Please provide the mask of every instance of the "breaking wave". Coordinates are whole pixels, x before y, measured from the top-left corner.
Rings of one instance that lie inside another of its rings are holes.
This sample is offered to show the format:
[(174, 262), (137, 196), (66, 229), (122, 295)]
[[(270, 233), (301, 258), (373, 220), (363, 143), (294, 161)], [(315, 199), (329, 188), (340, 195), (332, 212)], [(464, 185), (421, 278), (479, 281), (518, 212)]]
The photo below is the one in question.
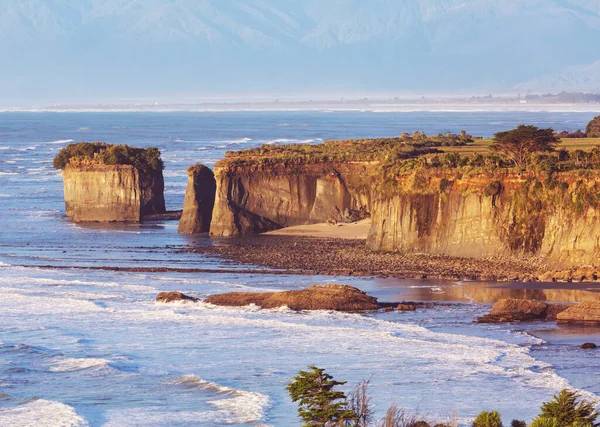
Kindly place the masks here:
[(49, 371), (54, 372), (70, 372), (105, 367), (109, 365), (109, 361), (104, 359), (98, 358), (67, 358), (54, 363), (50, 366)]
[(220, 413), (218, 417), (222, 422), (239, 423), (253, 423), (263, 421), (266, 416), (266, 412), (270, 405), (269, 397), (257, 392), (250, 392), (219, 385), (215, 383), (204, 380), (193, 375), (178, 376), (167, 384), (172, 385), (181, 386), (186, 388), (210, 392), (215, 394), (219, 399), (208, 401), (210, 405), (218, 409)]

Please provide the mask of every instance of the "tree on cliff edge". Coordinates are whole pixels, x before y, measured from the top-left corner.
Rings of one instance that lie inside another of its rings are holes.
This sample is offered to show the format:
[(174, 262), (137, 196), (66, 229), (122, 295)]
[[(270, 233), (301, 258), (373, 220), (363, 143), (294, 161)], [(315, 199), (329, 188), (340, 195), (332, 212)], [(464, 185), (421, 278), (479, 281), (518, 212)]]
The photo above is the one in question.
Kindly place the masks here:
[(541, 152), (553, 152), (560, 140), (555, 134), (554, 130), (550, 128), (546, 129), (540, 129), (534, 126), (520, 125), (515, 129), (504, 132), (499, 132), (494, 135), (494, 143), (492, 149), (503, 154), (513, 161), (518, 168), (524, 166), (532, 153)]
[(299, 402), (298, 415), (305, 422), (304, 427), (317, 427), (342, 426), (349, 422), (353, 421), (356, 417), (354, 412), (347, 409), (348, 405), (346, 395), (342, 392), (334, 389), (337, 387), (346, 383), (335, 381), (331, 375), (325, 373), (325, 370), (313, 366), (309, 366), (308, 371), (300, 371), (294, 379), (286, 388), (290, 395), (293, 402)]
[(600, 116), (596, 116), (592, 121), (590, 121), (586, 127), (586, 131), (587, 137), (592, 138), (600, 138)]

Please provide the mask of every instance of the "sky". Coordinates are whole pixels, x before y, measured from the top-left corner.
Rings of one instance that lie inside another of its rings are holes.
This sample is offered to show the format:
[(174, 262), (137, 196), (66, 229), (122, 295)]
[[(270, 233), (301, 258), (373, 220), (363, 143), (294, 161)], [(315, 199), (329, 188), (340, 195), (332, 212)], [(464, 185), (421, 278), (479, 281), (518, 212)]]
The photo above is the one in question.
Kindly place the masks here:
[(0, 6), (0, 106), (72, 103), (196, 102), (209, 99), (330, 98), (379, 94), (392, 96), (430, 94), (543, 93), (563, 90), (600, 92), (600, 0), (182, 0), (3, 0)]

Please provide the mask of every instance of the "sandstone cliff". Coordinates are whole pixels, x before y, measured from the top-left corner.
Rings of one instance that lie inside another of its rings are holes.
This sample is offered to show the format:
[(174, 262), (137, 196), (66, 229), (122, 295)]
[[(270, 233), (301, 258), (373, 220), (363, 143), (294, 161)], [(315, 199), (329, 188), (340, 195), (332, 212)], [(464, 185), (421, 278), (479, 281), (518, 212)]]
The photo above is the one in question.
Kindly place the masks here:
[[(549, 183), (531, 173), (527, 174), (507, 173), (495, 176), (482, 175), (456, 178), (439, 170), (431, 174), (415, 178), (414, 174), (400, 178), (396, 194), (381, 197), (374, 203), (372, 225), (367, 244), (370, 249), (377, 250), (426, 253), (465, 257), (532, 256), (558, 267), (597, 263), (600, 255), (600, 212), (592, 202), (581, 202), (596, 194), (600, 176), (583, 179), (572, 173), (556, 174)], [(415, 187), (415, 180), (420, 181)]]
[(215, 168), (217, 191), (210, 232), (217, 236), (229, 236), (253, 233), (259, 233), (289, 226), (325, 222), (329, 220), (341, 221), (348, 212), (362, 209), (368, 211), (372, 200), (371, 188), (368, 184), (368, 163), (351, 163), (347, 164), (323, 163), (294, 166), (279, 166), (258, 170), (239, 168), (232, 168), (227, 162), (220, 162)]
[(196, 233), (209, 232), (214, 204), (216, 189), (216, 182), (213, 172), (208, 168), (202, 165), (197, 164), (188, 169), (188, 183), (185, 195), (183, 213), (177, 230), (181, 233)]
[(64, 197), (67, 216), (72, 217), (75, 222), (139, 222), (146, 215), (166, 212), (163, 193), (164, 185), (162, 174), (158, 176), (146, 176), (130, 165), (97, 165), (66, 166), (63, 170), (64, 190)]

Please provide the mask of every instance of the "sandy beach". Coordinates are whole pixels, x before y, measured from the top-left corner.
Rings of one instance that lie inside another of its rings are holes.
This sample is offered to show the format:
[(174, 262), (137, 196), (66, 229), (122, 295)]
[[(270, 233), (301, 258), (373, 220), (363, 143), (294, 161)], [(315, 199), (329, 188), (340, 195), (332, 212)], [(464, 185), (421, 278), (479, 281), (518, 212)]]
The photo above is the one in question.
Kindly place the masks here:
[(371, 224), (371, 219), (367, 219), (353, 223), (347, 223), (329, 224), (323, 223), (306, 225), (289, 227), (269, 232), (264, 234), (266, 236), (291, 236), (334, 239), (351, 239), (366, 240)]

